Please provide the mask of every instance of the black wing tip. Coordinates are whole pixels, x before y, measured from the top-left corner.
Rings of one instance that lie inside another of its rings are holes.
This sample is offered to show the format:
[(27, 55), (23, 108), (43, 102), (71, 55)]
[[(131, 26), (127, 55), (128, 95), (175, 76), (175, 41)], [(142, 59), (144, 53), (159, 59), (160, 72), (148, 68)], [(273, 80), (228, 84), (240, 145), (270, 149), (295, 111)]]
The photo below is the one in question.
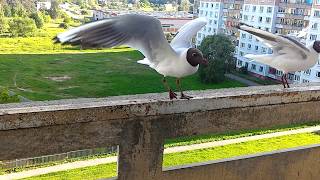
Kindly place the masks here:
[(52, 39), (54, 41), (54, 45), (55, 44), (61, 43), (60, 39), (56, 36)]

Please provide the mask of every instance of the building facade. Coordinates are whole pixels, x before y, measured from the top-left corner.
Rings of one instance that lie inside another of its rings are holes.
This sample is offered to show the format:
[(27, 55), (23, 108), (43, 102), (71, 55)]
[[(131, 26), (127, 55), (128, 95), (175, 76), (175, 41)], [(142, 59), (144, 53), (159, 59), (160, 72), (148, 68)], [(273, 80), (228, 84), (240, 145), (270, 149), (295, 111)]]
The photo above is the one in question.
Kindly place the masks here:
[(205, 17), (208, 19), (208, 23), (202, 30), (197, 33), (196, 42), (196, 46), (200, 45), (202, 41), (206, 36), (220, 33), (224, 33), (233, 36), (235, 43), (239, 34), (235, 27), (239, 22), (241, 18), (241, 12), (243, 0), (204, 0), (200, 1), (198, 17)]
[[(306, 42), (307, 46), (311, 44), (316, 40), (320, 40), (320, 0), (314, 0), (313, 2), (309, 20), (310, 25), (308, 29), (307, 37), (306, 38)], [(302, 83), (309, 82), (320, 82), (320, 64), (318, 60), (318, 63), (313, 67), (308, 70), (301, 72), (300, 82)]]
[[(285, 35), (292, 33), (297, 33), (309, 25), (309, 17), (311, 10), (311, 4), (309, 4), (305, 1), (297, 0), (285, 1), (287, 0), (267, 0), (269, 1), (261, 0), (256, 1), (254, 0), (245, 0), (243, 7), (243, 15), (241, 21), (254, 27), (273, 33), (277, 33)], [(280, 80), (283, 73), (280, 71), (264, 64), (259, 63), (244, 57), (247, 54), (265, 54), (272, 53), (272, 50), (266, 46), (250, 34), (242, 32), (240, 32), (240, 36), (237, 53), (237, 68), (245, 68), (254, 75), (263, 78), (267, 77), (273, 79)], [(301, 72), (296, 72), (289, 74), (288, 78), (291, 83), (302, 83)]]

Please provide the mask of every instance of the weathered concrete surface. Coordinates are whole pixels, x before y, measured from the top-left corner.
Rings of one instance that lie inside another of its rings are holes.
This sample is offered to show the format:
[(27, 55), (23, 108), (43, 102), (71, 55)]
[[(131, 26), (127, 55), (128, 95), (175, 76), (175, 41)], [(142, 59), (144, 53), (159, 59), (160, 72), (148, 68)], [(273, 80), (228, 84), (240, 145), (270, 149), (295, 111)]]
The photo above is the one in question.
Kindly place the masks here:
[(119, 179), (156, 179), (161, 177), (162, 156), (164, 139), (182, 136), (257, 128), (271, 127), (280, 125), (316, 121), (320, 121), (320, 85), (299, 86), (284, 90), (281, 86), (273, 86), (244, 88), (194, 92), (188, 93), (197, 98), (189, 100), (181, 100), (169, 101), (164, 93), (159, 95), (153, 94), (117, 97), (102, 99), (86, 99), (28, 103), (4, 105), (0, 105), (0, 160), (31, 157), (88, 148), (103, 147), (111, 145), (120, 145), (119, 152)]
[(295, 180), (314, 180), (319, 179), (320, 173), (320, 145), (314, 145), (310, 146), (271, 152), (228, 159), (194, 164), (183, 166), (168, 168), (163, 172), (163, 177), (159, 177), (159, 179), (172, 180)]

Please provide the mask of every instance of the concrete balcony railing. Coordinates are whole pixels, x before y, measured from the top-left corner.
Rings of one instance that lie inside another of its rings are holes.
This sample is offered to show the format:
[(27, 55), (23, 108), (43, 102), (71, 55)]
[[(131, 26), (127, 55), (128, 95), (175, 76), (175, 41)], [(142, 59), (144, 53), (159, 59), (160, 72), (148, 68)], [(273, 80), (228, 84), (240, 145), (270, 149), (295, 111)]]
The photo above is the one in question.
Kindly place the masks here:
[(152, 94), (116, 97), (101, 99), (82, 99), (0, 105), (0, 160), (6, 160), (67, 152), (75, 150), (119, 145), (118, 166), (118, 179), (142, 180), (157, 179), (171, 180), (176, 179), (194, 179), (199, 180), (222, 179), (317, 179), (320, 175), (320, 145), (316, 145), (223, 160), (200, 163), (183, 166), (167, 168), (162, 167), (164, 139), (168, 138), (246, 129), (273, 127), (277, 125), (285, 125), (315, 121), (320, 121), (320, 85), (298, 86), (288, 89), (284, 89), (280, 86), (272, 86), (201, 91), (190, 93), (196, 98), (189, 100), (167, 100), (166, 94)]

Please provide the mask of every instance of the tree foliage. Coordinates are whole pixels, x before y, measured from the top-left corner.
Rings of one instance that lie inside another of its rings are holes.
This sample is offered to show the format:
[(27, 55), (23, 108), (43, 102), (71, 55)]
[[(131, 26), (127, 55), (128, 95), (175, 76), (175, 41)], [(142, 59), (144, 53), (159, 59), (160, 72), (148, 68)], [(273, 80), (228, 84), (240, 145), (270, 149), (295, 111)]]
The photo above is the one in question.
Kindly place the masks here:
[(30, 16), (30, 18), (34, 20), (37, 28), (40, 29), (44, 26), (44, 20), (42, 15), (36, 12), (34, 14), (33, 12)]
[(189, 0), (181, 0), (181, 3), (178, 8), (179, 11), (184, 11), (188, 12), (190, 7), (190, 3)]
[(7, 32), (8, 28), (8, 24), (6, 19), (0, 17), (0, 34)]
[(51, 4), (51, 7), (49, 11), (50, 17), (53, 19), (57, 19), (59, 16), (59, 12), (60, 14), (59, 9), (59, 5), (58, 1), (54, 0), (53, 0)]
[(33, 36), (35, 31), (36, 31), (36, 25), (34, 20), (29, 18), (24, 18), (19, 17), (12, 19), (9, 23), (9, 30), (12, 36), (14, 37), (23, 36), (21, 37), (26, 37)]
[(234, 58), (233, 56), (235, 48), (232, 43), (228, 37), (222, 34), (217, 34), (219, 35), (208, 36), (203, 40), (199, 48), (202, 52), (204, 56), (208, 59), (209, 63), (208, 67), (203, 68), (205, 67), (200, 66), (199, 71), (199, 75), (202, 82), (208, 83), (212, 83), (221, 82), (225, 80), (225, 76), (224, 75), (228, 70), (230, 67), (231, 69), (230, 64), (233, 64)]

